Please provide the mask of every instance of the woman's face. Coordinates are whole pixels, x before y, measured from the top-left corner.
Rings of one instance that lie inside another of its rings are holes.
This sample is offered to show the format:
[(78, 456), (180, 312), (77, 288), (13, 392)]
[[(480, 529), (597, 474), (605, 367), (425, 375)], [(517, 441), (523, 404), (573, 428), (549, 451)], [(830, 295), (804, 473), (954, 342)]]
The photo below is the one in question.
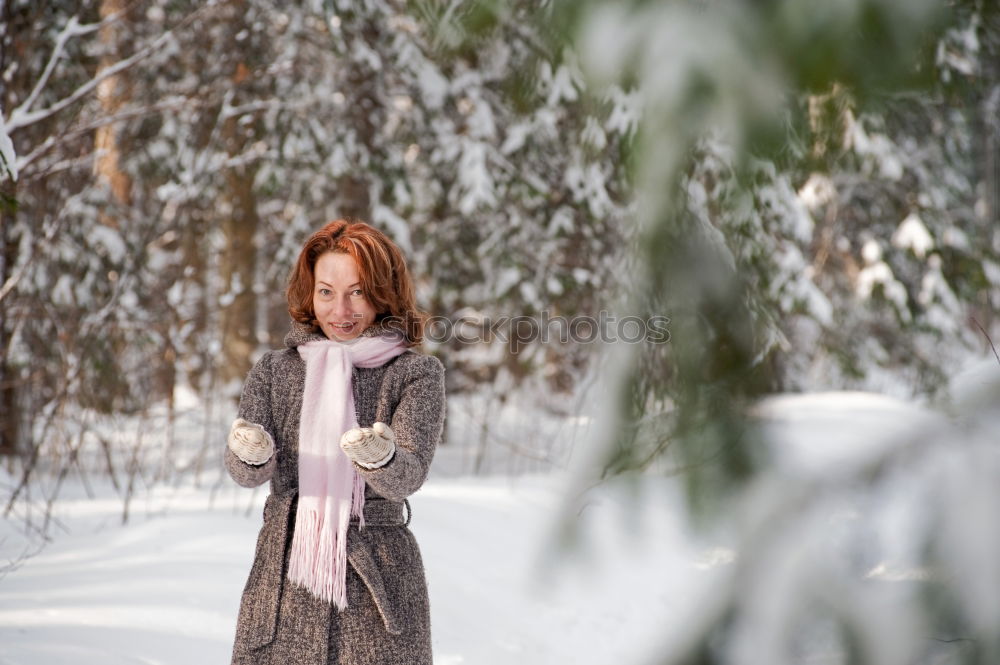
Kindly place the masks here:
[(344, 341), (356, 338), (374, 322), (376, 311), (362, 293), (358, 268), (355, 260), (350, 255), (337, 252), (328, 252), (319, 257), (314, 268), (313, 305), (316, 319), (327, 338), (338, 341)]

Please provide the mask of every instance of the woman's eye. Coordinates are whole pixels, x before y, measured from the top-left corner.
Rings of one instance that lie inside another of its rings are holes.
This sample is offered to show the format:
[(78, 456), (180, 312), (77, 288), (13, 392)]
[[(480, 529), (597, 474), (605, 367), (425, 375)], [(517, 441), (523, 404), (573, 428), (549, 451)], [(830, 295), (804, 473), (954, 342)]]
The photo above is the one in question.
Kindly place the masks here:
[(352, 295), (356, 296), (360, 296), (363, 295), (361, 289), (356, 289), (352, 291)]
[(324, 297), (328, 297), (332, 292), (328, 289), (320, 289), (319, 294)]

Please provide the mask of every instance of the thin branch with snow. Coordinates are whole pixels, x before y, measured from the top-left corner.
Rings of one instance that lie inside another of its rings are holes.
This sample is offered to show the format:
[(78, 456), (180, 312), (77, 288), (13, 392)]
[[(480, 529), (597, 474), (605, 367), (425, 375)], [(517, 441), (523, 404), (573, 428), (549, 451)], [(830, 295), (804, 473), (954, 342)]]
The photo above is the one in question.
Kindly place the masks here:
[(72, 16), (57, 36), (52, 53), (41, 76), (25, 101), (11, 112), (11, 127), (15, 127), (16, 119), (28, 113), (48, 83), (54, 70), (64, 51), (67, 44), (71, 38), (88, 34), (99, 29), (104, 22), (85, 24), (80, 24), (76, 16)]
[[(48, 69), (26, 102), (14, 110), (6, 124), (7, 132), (11, 134), (19, 129), (49, 118), (86, 96), (95, 89), (105, 80), (118, 74), (144, 59), (163, 46), (173, 37), (174, 31), (190, 23), (201, 14), (212, 6), (207, 5), (194, 11), (182, 19), (177, 26), (168, 30), (131, 56), (104, 69), (95, 77), (75, 90), (66, 97), (46, 108), (35, 111), (29, 111), (37, 96), (36, 92), (41, 90), (51, 73)], [(74, 17), (60, 35), (60, 39), (72, 27), (83, 32), (69, 32), (67, 37), (61, 42), (57, 41), (56, 47), (49, 64), (53, 66), (57, 56), (61, 56), (61, 52), (65, 45), (65, 40), (77, 34), (85, 34), (101, 27), (104, 22), (81, 26)]]

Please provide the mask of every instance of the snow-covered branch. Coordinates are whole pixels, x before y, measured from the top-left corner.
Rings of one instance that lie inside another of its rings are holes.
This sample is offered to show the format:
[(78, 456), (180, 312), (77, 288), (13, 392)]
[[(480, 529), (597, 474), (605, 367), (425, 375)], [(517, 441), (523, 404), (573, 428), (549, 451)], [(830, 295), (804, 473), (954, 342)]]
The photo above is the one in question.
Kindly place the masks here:
[(25, 101), (11, 112), (11, 126), (15, 127), (14, 123), (15, 119), (28, 113), (46, 86), (65, 49), (66, 45), (73, 37), (86, 35), (99, 29), (106, 21), (87, 24), (80, 24), (76, 16), (72, 16), (58, 36), (51, 55), (41, 76)]
[(70, 20), (65, 29), (61, 32), (52, 57), (39, 83), (24, 104), (15, 109), (7, 123), (7, 130), (9, 134), (17, 130), (48, 118), (78, 101), (93, 91), (105, 80), (116, 75), (137, 63), (168, 43), (173, 36), (175, 30), (186, 25), (207, 9), (210, 5), (193, 12), (184, 18), (178, 25), (164, 33), (131, 56), (104, 69), (95, 77), (79, 87), (66, 97), (46, 108), (35, 111), (29, 110), (51, 74), (51, 71), (70, 37), (91, 32), (100, 28), (110, 17), (99, 23), (80, 25), (75, 17)]
[(18, 171), (22, 172), (36, 160), (62, 141), (75, 138), (82, 135), (88, 134), (100, 128), (127, 120), (144, 117), (166, 111), (176, 111), (186, 108), (208, 108), (221, 103), (221, 99), (213, 96), (204, 98), (174, 97), (155, 104), (127, 108), (116, 113), (104, 115), (92, 121), (69, 129), (58, 135), (50, 135), (45, 141), (34, 147), (30, 153), (16, 157)]
[(2, 111), (0, 108), (0, 178), (2, 178), (4, 172), (9, 173), (12, 179), (16, 181), (18, 177), (18, 170), (15, 151), (4, 122)]

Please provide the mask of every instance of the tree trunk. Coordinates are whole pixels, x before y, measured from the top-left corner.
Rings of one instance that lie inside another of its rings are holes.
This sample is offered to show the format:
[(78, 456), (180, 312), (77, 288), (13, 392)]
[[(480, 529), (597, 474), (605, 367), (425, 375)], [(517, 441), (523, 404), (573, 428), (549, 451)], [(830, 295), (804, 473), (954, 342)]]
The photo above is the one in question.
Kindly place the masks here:
[[(16, 370), (9, 361), (11, 342), (14, 324), (10, 306), (14, 296), (9, 293), (7, 298), (0, 302), (0, 415), (0, 456), (10, 456), (17, 453), (20, 412), (17, 403), (17, 384), (18, 378)], [(14, 267), (18, 246), (12, 230), (16, 206), (16, 184), (7, 176), (0, 180), (0, 288), (6, 283)]]
[[(98, 180), (108, 188), (117, 206), (127, 206), (131, 201), (131, 177), (121, 169), (121, 158), (123, 151), (120, 127), (117, 123), (109, 123), (96, 129), (94, 172)], [(131, 97), (131, 86), (126, 73), (121, 72), (104, 80), (97, 88), (97, 96), (105, 116), (112, 117), (118, 113)], [(101, 28), (99, 36), (104, 50), (99, 67), (99, 72), (113, 65), (124, 57), (121, 47), (127, 27), (127, 16), (122, 16), (119, 20), (108, 24)], [(128, 3), (124, 0), (101, 0), (100, 15), (104, 19), (114, 14), (125, 11)], [(106, 215), (102, 222), (117, 229), (118, 223), (113, 215)]]
[[(224, 168), (219, 214), (224, 243), (218, 266), (222, 296), (220, 303), (221, 353), (218, 377), (223, 387), (242, 384), (251, 366), (252, 354), (257, 346), (257, 306), (254, 290), (256, 279), (256, 239), (259, 223), (254, 185), (257, 167), (253, 158), (245, 161), (239, 159), (257, 139), (252, 117), (231, 115), (224, 120), (221, 129), (221, 137), (226, 154), (231, 158), (231, 163)], [(227, 43), (231, 45), (229, 53), (224, 57), (225, 67), (229, 70), (235, 94), (231, 104), (236, 105), (254, 100), (267, 91), (258, 89), (261, 79), (256, 68), (261, 56), (254, 26), (248, 23), (248, 3), (244, 0), (232, 0), (225, 4)]]
[[(219, 266), (222, 288), (224, 295), (221, 305), (221, 329), (222, 352), (220, 376), (224, 386), (232, 381), (242, 382), (251, 366), (251, 355), (256, 347), (256, 300), (254, 294), (256, 259), (255, 238), (259, 222), (254, 191), (255, 168), (245, 165), (229, 167), (225, 173), (225, 187), (222, 210), (222, 227), (225, 243)], [(230, 157), (240, 154), (245, 143), (238, 135), (241, 131), (236, 117), (225, 120), (223, 133)]]
[[(376, 144), (377, 124), (385, 116), (374, 91), (372, 71), (366, 66), (352, 60), (347, 63), (346, 82), (346, 90), (350, 96), (350, 103), (346, 104), (343, 121), (354, 130), (359, 143), (367, 148), (374, 159), (379, 154)], [(372, 207), (370, 197), (370, 178), (362, 170), (350, 172), (338, 178), (337, 186), (338, 194), (338, 217), (359, 219), (371, 223)], [(353, 39), (365, 42), (367, 36), (374, 41), (374, 27), (366, 23)]]

